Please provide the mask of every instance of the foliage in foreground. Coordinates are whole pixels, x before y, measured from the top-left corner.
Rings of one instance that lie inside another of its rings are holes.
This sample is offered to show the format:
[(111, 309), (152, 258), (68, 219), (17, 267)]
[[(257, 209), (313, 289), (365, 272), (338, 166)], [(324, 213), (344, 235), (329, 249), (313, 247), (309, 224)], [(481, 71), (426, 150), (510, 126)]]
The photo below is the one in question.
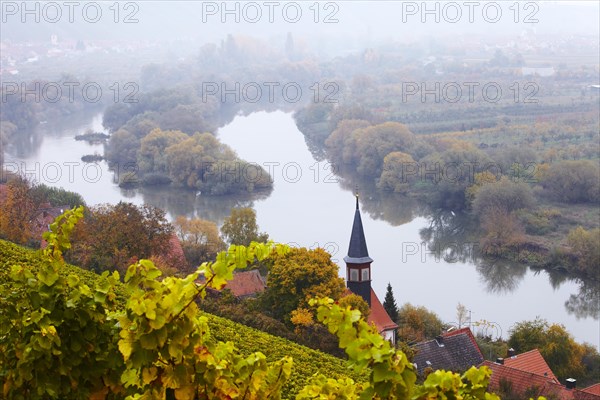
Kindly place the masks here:
[[(242, 356), (232, 343), (216, 340), (210, 336), (207, 317), (199, 312), (196, 300), (206, 295), (207, 288), (221, 289), (232, 276), (234, 270), (267, 257), (273, 252), (284, 253), (289, 249), (280, 245), (252, 243), (248, 246), (231, 246), (228, 252), (219, 253), (215, 262), (202, 264), (197, 271), (184, 278), (168, 277), (160, 281), (161, 272), (147, 259), (130, 266), (124, 278), (128, 297), (124, 308), (119, 307), (115, 290), (119, 277), (118, 273), (104, 273), (92, 289), (74, 274), (66, 276), (60, 273), (64, 267), (63, 252), (70, 247), (69, 236), (77, 221), (83, 217), (83, 208), (79, 207), (59, 217), (44, 238), (48, 242), (36, 275), (28, 267), (12, 265), (9, 284), (2, 287), (2, 306), (0, 316), (0, 376), (4, 397), (11, 399), (72, 398), (104, 399), (108, 396), (131, 399), (149, 399), (171, 397), (179, 399), (280, 399), (283, 385), (291, 375), (293, 360), (288, 355), (270, 364), (260, 352)], [(297, 399), (498, 399), (494, 394), (485, 393), (491, 371), (485, 368), (468, 370), (462, 377), (455, 373), (438, 371), (430, 375), (423, 385), (416, 385), (416, 373), (404, 354), (396, 350), (362, 319), (359, 311), (341, 307), (329, 299), (311, 300), (319, 318), (338, 337), (349, 358), (350, 365), (357, 371), (370, 370), (369, 382), (357, 383), (350, 378), (332, 379), (318, 373), (298, 395)], [(201, 274), (205, 277), (202, 285), (195, 283)]]
[[(216, 340), (233, 342), (240, 354), (247, 356), (257, 351), (266, 355), (268, 361), (277, 360), (286, 355), (292, 356), (294, 364), (291, 376), (286, 382), (282, 390), (282, 398), (292, 398), (311, 380), (311, 376), (320, 371), (327, 371), (328, 375), (337, 378), (349, 377), (357, 381), (365, 381), (368, 376), (364, 373), (355, 373), (347, 369), (344, 360), (300, 345), (292, 341), (271, 335), (256, 329), (207, 313), (207, 319), (211, 337)], [(12, 288), (14, 284), (10, 278), (10, 265), (26, 265), (35, 274), (40, 263), (40, 256), (38, 252), (4, 241), (0, 240), (0, 293), (4, 293), (1, 285)], [(95, 287), (101, 276), (89, 271), (66, 264), (60, 271), (65, 277), (74, 274), (90, 287)], [(118, 303), (121, 308), (125, 302), (125, 286), (119, 283), (115, 287)], [(204, 302), (212, 300), (207, 297)]]

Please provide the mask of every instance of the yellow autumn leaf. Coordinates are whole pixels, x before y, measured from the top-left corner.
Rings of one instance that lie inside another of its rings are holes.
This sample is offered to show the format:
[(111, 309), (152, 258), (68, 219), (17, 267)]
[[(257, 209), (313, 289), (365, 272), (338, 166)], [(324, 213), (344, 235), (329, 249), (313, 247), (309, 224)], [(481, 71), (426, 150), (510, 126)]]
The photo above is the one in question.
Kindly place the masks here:
[(128, 360), (132, 352), (132, 343), (125, 339), (121, 339), (118, 343), (119, 350), (123, 356), (124, 358), (124, 362)]
[(178, 400), (193, 400), (195, 397), (196, 391), (196, 387), (194, 386), (184, 386), (184, 387), (176, 389), (175, 390), (175, 398)]
[(149, 384), (156, 379), (157, 375), (157, 371), (158, 372), (156, 367), (153, 367), (149, 368), (144, 368), (142, 372), (142, 377), (144, 385), (145, 384)]

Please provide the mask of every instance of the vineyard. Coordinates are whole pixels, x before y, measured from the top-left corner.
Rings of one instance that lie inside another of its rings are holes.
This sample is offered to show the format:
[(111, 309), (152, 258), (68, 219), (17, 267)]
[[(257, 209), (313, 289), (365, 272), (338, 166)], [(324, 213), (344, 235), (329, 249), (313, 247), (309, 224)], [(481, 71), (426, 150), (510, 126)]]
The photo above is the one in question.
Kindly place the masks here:
[[(282, 358), (287, 355), (293, 357), (293, 367), (291, 375), (282, 389), (282, 398), (293, 398), (306, 385), (315, 373), (321, 373), (336, 379), (340, 378), (349, 377), (359, 382), (368, 381), (368, 373), (355, 373), (347, 367), (345, 361), (332, 356), (265, 333), (217, 316), (206, 314), (211, 335), (218, 341), (232, 341), (243, 357), (259, 351), (265, 354), (268, 362), (273, 362)], [(33, 251), (0, 239), (0, 293), (10, 290), (10, 284), (9, 271), (13, 265), (28, 266), (34, 274), (40, 261), (40, 252)], [(66, 265), (61, 273), (65, 276), (76, 274), (92, 288), (100, 276), (72, 265)], [(117, 285), (115, 289), (120, 301), (124, 304), (126, 291), (123, 285)]]

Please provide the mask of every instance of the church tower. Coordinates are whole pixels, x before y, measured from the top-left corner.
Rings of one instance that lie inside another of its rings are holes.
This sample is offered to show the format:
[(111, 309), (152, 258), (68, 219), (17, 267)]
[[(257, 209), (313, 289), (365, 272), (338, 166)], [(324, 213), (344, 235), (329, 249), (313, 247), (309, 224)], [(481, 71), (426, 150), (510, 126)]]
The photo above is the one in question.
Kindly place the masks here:
[(371, 264), (374, 260), (369, 257), (359, 207), (359, 203), (358, 194), (356, 194), (356, 207), (348, 252), (348, 254), (344, 259), (347, 270), (347, 287), (354, 293), (360, 296), (371, 306)]
[(346, 266), (347, 287), (353, 293), (362, 297), (369, 304), (370, 312), (366, 322), (374, 325), (379, 333), (386, 339), (395, 345), (396, 341), (396, 330), (398, 326), (389, 316), (371, 286), (371, 264), (374, 260), (369, 256), (359, 208), (358, 193), (356, 196), (356, 207), (348, 252), (348, 255), (344, 259)]

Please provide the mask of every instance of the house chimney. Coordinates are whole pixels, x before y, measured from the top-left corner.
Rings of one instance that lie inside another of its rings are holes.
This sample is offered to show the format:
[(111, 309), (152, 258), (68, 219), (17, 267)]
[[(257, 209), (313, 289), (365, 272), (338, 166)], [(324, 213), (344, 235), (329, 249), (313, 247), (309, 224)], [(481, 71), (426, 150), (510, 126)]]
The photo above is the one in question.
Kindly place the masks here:
[(514, 349), (515, 348), (509, 348), (508, 351), (507, 356), (510, 357), (515, 357), (516, 353)]
[(504, 358), (500, 357), (499, 356), (496, 360), (496, 363), (502, 365), (504, 365)]
[(439, 347), (443, 347), (444, 345), (443, 340), (443, 336), (441, 335), (437, 335), (439, 336), (436, 336), (435, 340), (436, 340)]
[(566, 379), (566, 388), (569, 389), (575, 389), (576, 387), (576, 379), (571, 378), (567, 378), (569, 379)]

